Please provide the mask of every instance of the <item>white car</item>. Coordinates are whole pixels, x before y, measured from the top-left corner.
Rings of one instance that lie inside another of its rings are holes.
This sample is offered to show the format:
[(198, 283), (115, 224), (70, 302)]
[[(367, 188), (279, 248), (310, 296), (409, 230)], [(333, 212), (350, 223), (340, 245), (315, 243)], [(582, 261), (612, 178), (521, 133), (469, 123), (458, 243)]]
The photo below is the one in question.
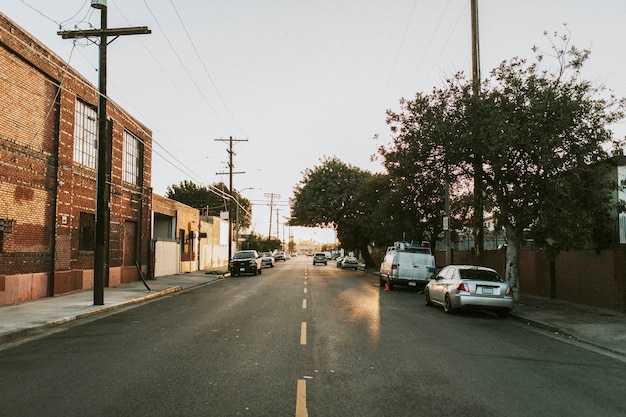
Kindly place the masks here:
[(466, 265), (447, 265), (424, 288), (425, 305), (437, 304), (443, 306), (445, 313), (451, 313), (461, 308), (495, 311), (499, 317), (506, 317), (514, 308), (513, 290), (499, 275), (494, 269), (485, 267)]
[(275, 261), (274, 256), (269, 252), (264, 252), (260, 254), (262, 265), (264, 267), (274, 267)]

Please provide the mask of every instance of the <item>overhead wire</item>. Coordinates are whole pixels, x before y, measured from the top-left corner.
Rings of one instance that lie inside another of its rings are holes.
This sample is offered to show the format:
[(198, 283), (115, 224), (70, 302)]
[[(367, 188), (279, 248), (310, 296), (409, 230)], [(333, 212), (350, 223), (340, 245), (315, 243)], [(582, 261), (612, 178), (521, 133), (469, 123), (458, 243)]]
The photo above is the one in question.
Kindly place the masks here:
[[(196, 174), (190, 171), (185, 172), (181, 167), (188, 166), (184, 164), (157, 141), (152, 138), (152, 146), (137, 138), (142, 144), (150, 149), (155, 154), (186, 176), (197, 179), (199, 178)], [(235, 119), (209, 73), (195, 46), (173, 2), (172, 5), (175, 9), (181, 23), (185, 27), (185, 31), (197, 55), (201, 62), (207, 76), (208, 76), (227, 110), (240, 130), (242, 130)], [(75, 70), (69, 71), (70, 66), (68, 61), (67, 66), (62, 66), (54, 62), (48, 61), (54, 66), (58, 68), (62, 74), (61, 78), (62, 80), (68, 75), (81, 84), (86, 84), (89, 89), (93, 89), (96, 94), (100, 94), (91, 83), (76, 75)], [(64, 23), (68, 22), (78, 16), (89, 0), (86, 0), (78, 11), (71, 17), (61, 22), (56, 21), (23, 0), (21, 0), (23, 4), (53, 23), (60, 29), (64, 27)], [(189, 71), (182, 61), (180, 57), (175, 51), (171, 42), (168, 37), (164, 34), (168, 43), (172, 49), (188, 75), (209, 106), (223, 125), (227, 127), (193, 79)], [(230, 199), (236, 201), (237, 205), (247, 213), (247, 211), (234, 197), (229, 194), (224, 192), (210, 183), (207, 187), (213, 192), (225, 199)], [(13, 36), (15, 40), (20, 42), (26, 47), (30, 48), (32, 52), (41, 55), (41, 53), (32, 47), (5, 30), (8, 33)], [(154, 148), (154, 144), (158, 146), (180, 165), (178, 166), (172, 162), (169, 158), (163, 155)], [(46, 78), (46, 81), (55, 85), (59, 91), (66, 90), (62, 82), (57, 83), (50, 79)], [(83, 19), (74, 24), (76, 28), (82, 22), (86, 21), (87, 17), (93, 15), (93, 10), (88, 10)], [(144, 3), (157, 24), (162, 31), (162, 28), (148, 5), (144, 0)], [(132, 116), (131, 119), (137, 128), (146, 133), (144, 129), (140, 124), (134, 123)], [(74, 42), (70, 59), (73, 53), (78, 43)], [(86, 56), (79, 52), (89, 62)], [(91, 23), (86, 22), (92, 27)], [(162, 67), (159, 67), (166, 73)], [(155, 59), (156, 63), (159, 61)], [(91, 64), (96, 70), (95, 66)]]
[(187, 75), (204, 101), (214, 114), (218, 120), (224, 127), (228, 129), (227, 125), (222, 119), (217, 112), (206, 96), (203, 91), (197, 83), (184, 62), (174, 47), (174, 46), (161, 25), (160, 25), (159, 21), (148, 4), (146, 0), (143, 1), (146, 7), (165, 38), (170, 48), (174, 54)]
[[(452, 0), (448, 0), (448, 1), (443, 11), (435, 28), (432, 33), (431, 37), (427, 43), (421, 58), (418, 62), (417, 68), (415, 70), (407, 88), (409, 91), (411, 87), (417, 74), (421, 68), (421, 64), (426, 61), (425, 60), (426, 55), (429, 50), (438, 31), (449, 7)], [(443, 50), (443, 48), (440, 49)], [(433, 63), (436, 64), (436, 62)]]
[[(4, 32), (11, 37), (17, 42), (21, 43), (23, 47), (47, 60), (52, 66), (58, 69), (61, 74), (61, 79), (68, 77), (80, 84), (84, 84), (89, 89), (93, 90), (96, 94), (100, 94), (93, 85), (83, 78), (77, 75), (76, 71), (71, 68), (68, 62), (64, 67), (45, 56), (33, 46), (16, 37), (14, 33), (8, 31), (4, 28), (0, 28)], [(166, 149), (157, 143), (168, 155), (176, 161), (179, 165), (174, 164), (170, 159), (164, 156), (151, 146), (139, 138), (138, 139), (141, 143), (155, 154), (161, 157), (167, 163), (185, 175), (196, 180), (199, 178), (196, 174), (190, 171), (185, 172), (182, 167), (186, 166)], [(44, 81), (52, 84), (61, 91), (74, 92), (69, 90), (60, 82), (56, 82), (49, 77), (45, 77)], [(148, 135), (142, 125), (135, 122), (132, 116), (130, 119), (137, 129)], [(213, 189), (215, 193), (225, 198), (225, 195), (218, 189)], [(56, 25), (58, 23), (49, 17), (45, 17)], [(74, 44), (73, 49), (74, 52), (76, 43)], [(152, 141), (154, 146), (154, 138)]]
[(461, 19), (465, 13), (468, 7), (468, 3), (466, 3), (465, 7), (460, 11), (454, 26), (451, 31), (450, 31), (442, 48), (440, 48), (439, 53), (437, 56), (437, 58), (433, 61), (433, 65), (428, 73), (426, 78), (429, 78), (433, 71), (437, 62), (438, 62), (443, 52), (447, 46)]
[(205, 63), (187, 29), (173, 1), (174, 0), (170, 0), (170, 4), (171, 4), (186, 35), (197, 57), (201, 64), (204, 71), (214, 88), (217, 94), (225, 108), (230, 115), (233, 121), (240, 131), (245, 134), (230, 109), (219, 90), (207, 68)]
[(386, 97), (389, 86), (393, 77), (395, 73), (396, 67), (398, 62), (410, 27), (417, 4), (419, 0), (415, 0), (405, 28), (401, 42), (395, 57), (394, 62), (382, 95), (381, 102), (382, 103)]

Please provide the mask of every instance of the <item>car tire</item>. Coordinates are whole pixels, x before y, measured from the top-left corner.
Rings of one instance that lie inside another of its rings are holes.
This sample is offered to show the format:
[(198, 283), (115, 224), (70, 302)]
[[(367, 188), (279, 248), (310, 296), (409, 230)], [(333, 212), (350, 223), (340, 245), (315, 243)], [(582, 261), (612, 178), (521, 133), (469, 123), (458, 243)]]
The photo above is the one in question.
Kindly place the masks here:
[(444, 312), (448, 314), (453, 314), (454, 311), (453, 310), (451, 303), (450, 295), (448, 294), (446, 294), (444, 300)]
[(424, 297), (425, 305), (428, 306), (432, 306), (433, 304), (432, 300), (431, 299), (429, 294), (429, 290), (425, 288), (424, 291)]

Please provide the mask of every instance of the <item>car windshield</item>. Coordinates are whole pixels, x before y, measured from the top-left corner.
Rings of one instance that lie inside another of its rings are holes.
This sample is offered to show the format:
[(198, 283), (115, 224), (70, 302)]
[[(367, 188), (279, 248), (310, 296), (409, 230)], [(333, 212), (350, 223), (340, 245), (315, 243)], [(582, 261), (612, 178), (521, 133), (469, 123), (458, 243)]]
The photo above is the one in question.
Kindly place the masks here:
[(487, 270), (471, 269), (462, 269), (459, 271), (461, 279), (487, 281), (498, 282), (502, 281), (500, 277), (496, 272)]
[(236, 259), (243, 259), (254, 258), (254, 253), (252, 252), (236, 252), (233, 258)]

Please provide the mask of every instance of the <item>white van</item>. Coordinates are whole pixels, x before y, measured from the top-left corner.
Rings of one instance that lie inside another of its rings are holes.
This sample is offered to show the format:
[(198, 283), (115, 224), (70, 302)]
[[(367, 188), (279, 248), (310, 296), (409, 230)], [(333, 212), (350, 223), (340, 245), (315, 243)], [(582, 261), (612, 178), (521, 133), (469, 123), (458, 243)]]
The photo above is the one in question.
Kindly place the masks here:
[(428, 248), (408, 248), (404, 250), (388, 250), (380, 267), (380, 286), (384, 287), (388, 282), (390, 290), (395, 286), (403, 286), (422, 290), (430, 280), (435, 270), (435, 259)]

